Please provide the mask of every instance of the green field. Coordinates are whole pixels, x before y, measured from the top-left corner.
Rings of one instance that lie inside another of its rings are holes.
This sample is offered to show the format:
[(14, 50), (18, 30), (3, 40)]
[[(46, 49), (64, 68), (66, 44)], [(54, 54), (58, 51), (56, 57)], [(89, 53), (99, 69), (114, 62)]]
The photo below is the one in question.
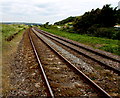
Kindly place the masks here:
[(57, 35), (70, 39), (84, 44), (91, 46), (95, 48), (107, 51), (117, 55), (120, 55), (120, 51), (118, 50), (120, 50), (120, 46), (117, 44), (120, 43), (120, 40), (115, 40), (104, 38), (97, 37), (93, 37), (86, 35), (82, 35), (74, 33), (72, 33), (61, 31), (57, 29), (53, 29), (39, 28), (41, 29), (54, 34)]

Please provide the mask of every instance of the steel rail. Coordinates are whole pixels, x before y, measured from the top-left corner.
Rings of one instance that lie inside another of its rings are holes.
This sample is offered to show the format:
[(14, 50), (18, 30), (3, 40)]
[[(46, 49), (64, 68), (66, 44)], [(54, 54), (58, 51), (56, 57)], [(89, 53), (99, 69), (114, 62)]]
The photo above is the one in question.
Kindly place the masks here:
[(74, 43), (74, 41), (68, 39), (58, 36), (55, 35), (42, 30), (34, 28), (38, 31), (40, 31), (44, 33), (48, 33), (47, 34), (57, 38), (66, 42), (71, 43), (71, 44), (84, 49), (88, 51), (90, 51), (105, 58), (115, 61), (120, 63), (120, 59), (118, 58), (119, 59), (115, 58), (114, 58), (110, 56), (104, 54), (98, 51), (97, 52), (97, 48), (96, 50), (80, 45), (77, 41), (77, 43)]
[(86, 75), (81, 71), (74, 65), (61, 54), (55, 49), (52, 47), (50, 46), (52, 45), (50, 45), (45, 41), (37, 34), (38, 32), (36, 30), (32, 29), (32, 30), (40, 40), (41, 40), (48, 46), (56, 53), (67, 63), (71, 66), (69, 67), (72, 67), (76, 72), (80, 74), (81, 77), (82, 75), (82, 78), (86, 80), (86, 82), (90, 84), (94, 89), (98, 91), (98, 93), (103, 94), (101, 95), (109, 98), (112, 98), (109, 94), (98, 85), (93, 81)]
[(39, 32), (48, 37), (49, 37), (49, 38), (54, 40), (65, 46), (66, 46), (75, 51), (93, 60), (97, 62), (103, 66), (113, 71), (119, 75), (120, 75), (120, 70), (113, 67), (99, 60), (98, 60), (95, 58), (85, 54), (85, 53), (82, 52), (73, 47), (71, 47), (68, 45), (61, 42), (57, 40), (53, 37), (52, 37), (48, 34), (49, 35), (45, 34), (47, 33)]
[(30, 28), (28, 33), (30, 40), (30, 41), (34, 52), (38, 62), (39, 66), (41, 69), (44, 79), (48, 89), (49, 93), (52, 98), (54, 98), (54, 95), (49, 83), (47, 77), (43, 68), (40, 60), (36, 49), (31, 36), (30, 33)]

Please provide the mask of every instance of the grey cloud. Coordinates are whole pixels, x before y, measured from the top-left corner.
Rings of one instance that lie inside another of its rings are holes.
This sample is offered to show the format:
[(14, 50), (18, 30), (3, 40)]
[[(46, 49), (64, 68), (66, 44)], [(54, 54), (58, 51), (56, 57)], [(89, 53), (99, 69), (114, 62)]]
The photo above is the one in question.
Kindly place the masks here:
[[(12, 19), (21, 20), (21, 17), (27, 21), (31, 20), (33, 21), (37, 21), (37, 19), (42, 22), (48, 21), (52, 22), (52, 23), (61, 19), (68, 18), (66, 17), (72, 16), (76, 16), (84, 14), (84, 12), (89, 11), (93, 8), (99, 8), (103, 6), (106, 2), (106, 1), (102, 0), (104, 1), (97, 0), (99, 1), (93, 0), (2, 0), (2, 2), (0, 6), (1, 9), (2, 7), (2, 13), (6, 13), (2, 16), (5, 17), (4, 20), (6, 19), (7, 20), (11, 18)], [(110, 3), (113, 3), (113, 1), (111, 0)], [(8, 18), (6, 17), (10, 16), (12, 17)], [(117, 0), (114, 0), (114, 2), (116, 1), (117, 3)]]

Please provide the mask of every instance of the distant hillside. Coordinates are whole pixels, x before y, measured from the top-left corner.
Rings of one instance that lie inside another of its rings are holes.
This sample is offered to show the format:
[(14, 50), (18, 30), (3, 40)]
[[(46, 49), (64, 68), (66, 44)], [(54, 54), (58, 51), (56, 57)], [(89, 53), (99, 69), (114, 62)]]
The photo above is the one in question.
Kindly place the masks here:
[(43, 25), (40, 23), (31, 23), (19, 22), (0, 22), (2, 24), (19, 24), (32, 25)]
[(70, 17), (67, 18), (58, 22), (55, 22), (54, 25), (63, 25), (67, 23), (72, 22), (77, 18), (75, 17), (70, 16)]

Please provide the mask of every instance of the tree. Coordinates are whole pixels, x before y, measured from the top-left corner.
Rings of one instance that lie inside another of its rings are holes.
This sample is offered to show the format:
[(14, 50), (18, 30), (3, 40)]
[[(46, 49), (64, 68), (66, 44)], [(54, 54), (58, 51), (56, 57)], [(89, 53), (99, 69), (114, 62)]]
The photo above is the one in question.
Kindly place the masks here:
[(117, 18), (116, 23), (119, 24), (120, 24), (120, 10), (119, 8), (116, 12), (116, 20)]
[[(103, 8), (101, 9), (97, 8), (96, 10), (92, 9), (90, 12), (86, 12), (82, 17), (83, 18), (77, 18), (74, 22), (73, 29), (74, 27), (75, 32), (82, 33), (82, 34), (85, 33), (85, 34), (90, 32), (88, 32), (89, 28), (91, 31), (91, 27), (95, 29), (95, 27), (113, 27), (116, 23), (116, 18), (117, 20), (116, 16), (118, 16), (116, 13), (116, 8), (114, 9), (107, 4), (108, 5), (103, 6)], [(118, 20), (119, 22), (119, 19)]]
[(49, 26), (49, 22), (47, 22), (42, 26), (46, 28)]
[(98, 24), (97, 18), (98, 20), (98, 16), (100, 13), (100, 9), (96, 9), (95, 11), (93, 8), (91, 12), (86, 12), (82, 17), (78, 17), (74, 22), (73, 26), (75, 31), (79, 32), (77, 33), (83, 33), (81, 34), (86, 33), (87, 33), (87, 31), (92, 25), (97, 24)]
[(116, 17), (115, 16), (116, 10), (111, 7), (109, 6), (111, 5), (106, 4), (108, 5), (103, 6), (103, 7), (100, 14), (99, 19), (99, 25), (100, 23), (102, 27), (111, 27), (115, 25), (116, 21)]
[(45, 25), (49, 25), (49, 22), (46, 22)]

